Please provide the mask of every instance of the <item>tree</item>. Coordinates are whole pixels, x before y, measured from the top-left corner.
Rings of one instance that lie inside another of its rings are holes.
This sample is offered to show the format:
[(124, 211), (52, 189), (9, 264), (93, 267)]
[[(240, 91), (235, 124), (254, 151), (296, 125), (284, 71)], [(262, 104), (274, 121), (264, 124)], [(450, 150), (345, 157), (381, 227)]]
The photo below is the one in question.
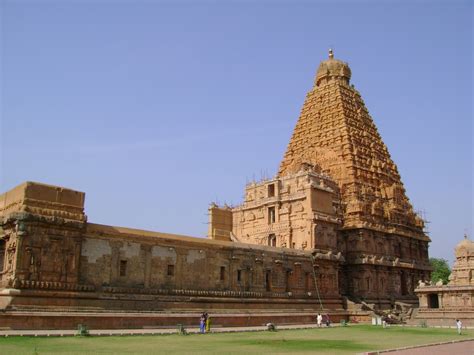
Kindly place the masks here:
[(447, 260), (440, 258), (430, 258), (429, 260), (431, 267), (432, 265), (433, 270), (431, 274), (431, 281), (434, 283), (438, 282), (441, 279), (443, 282), (443, 284), (447, 284), (449, 279), (448, 279), (451, 272), (449, 265)]

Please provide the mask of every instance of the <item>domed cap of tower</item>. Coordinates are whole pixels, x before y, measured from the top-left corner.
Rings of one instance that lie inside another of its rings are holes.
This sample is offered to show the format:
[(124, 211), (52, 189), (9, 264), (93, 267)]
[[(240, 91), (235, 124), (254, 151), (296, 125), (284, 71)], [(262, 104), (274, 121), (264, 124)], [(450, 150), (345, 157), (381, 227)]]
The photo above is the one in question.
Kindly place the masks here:
[(474, 256), (474, 242), (473, 242), (467, 238), (467, 235), (465, 235), (463, 240), (459, 243), (458, 244), (455, 249), (455, 254), (456, 258), (464, 256)]
[(348, 84), (351, 77), (351, 71), (348, 64), (344, 62), (334, 58), (333, 50), (331, 48), (329, 51), (329, 59), (321, 63), (317, 71), (315, 83), (318, 87), (321, 83), (329, 81), (333, 79), (338, 79), (343, 81)]

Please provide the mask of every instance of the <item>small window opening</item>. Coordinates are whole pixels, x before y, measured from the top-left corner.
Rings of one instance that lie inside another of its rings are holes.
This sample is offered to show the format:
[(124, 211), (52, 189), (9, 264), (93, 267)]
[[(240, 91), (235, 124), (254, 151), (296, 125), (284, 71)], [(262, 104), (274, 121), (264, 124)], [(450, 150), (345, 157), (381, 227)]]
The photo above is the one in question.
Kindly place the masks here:
[(269, 207), (268, 210), (268, 223), (270, 224), (275, 223), (275, 207)]
[(310, 291), (311, 283), (311, 274), (308, 272), (306, 272), (305, 275), (305, 290), (306, 292)]
[(275, 186), (274, 184), (270, 184), (269, 186), (268, 184), (268, 197), (274, 197), (275, 195)]
[(276, 238), (275, 234), (270, 234), (268, 238), (268, 246), (276, 247)]
[(220, 268), (220, 280), (223, 281), (225, 280), (225, 268), (226, 267), (222, 266)]
[(120, 263), (120, 269), (119, 267), (120, 276), (126, 276), (127, 265), (127, 261), (125, 260), (121, 260)]
[(285, 292), (289, 292), (290, 290), (290, 282), (291, 274), (292, 274), (291, 270), (287, 270), (286, 272), (285, 285)]
[(240, 282), (241, 282), (242, 270), (237, 270), (237, 281)]
[(271, 291), (271, 271), (267, 270), (265, 274), (265, 287), (267, 292)]
[(174, 276), (174, 265), (168, 265), (167, 271), (167, 275), (170, 276)]

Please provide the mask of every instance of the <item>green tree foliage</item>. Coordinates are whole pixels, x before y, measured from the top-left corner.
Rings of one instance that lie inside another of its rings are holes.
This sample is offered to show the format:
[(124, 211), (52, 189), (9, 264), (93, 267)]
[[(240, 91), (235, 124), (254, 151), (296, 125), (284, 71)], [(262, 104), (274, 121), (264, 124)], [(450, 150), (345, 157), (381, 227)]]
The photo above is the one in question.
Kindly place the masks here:
[(447, 261), (447, 260), (440, 258), (430, 258), (429, 260), (430, 264), (433, 268), (433, 270), (431, 276), (431, 281), (434, 283), (438, 282), (441, 279), (445, 285), (448, 281), (448, 279), (451, 272), (449, 265)]

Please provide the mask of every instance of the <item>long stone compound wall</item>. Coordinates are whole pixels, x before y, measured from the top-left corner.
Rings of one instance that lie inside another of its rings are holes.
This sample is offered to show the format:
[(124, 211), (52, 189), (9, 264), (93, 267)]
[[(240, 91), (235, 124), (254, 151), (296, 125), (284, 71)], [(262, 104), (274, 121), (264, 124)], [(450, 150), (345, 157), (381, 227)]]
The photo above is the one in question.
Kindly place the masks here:
[(419, 299), (419, 304), (420, 308), (415, 319), (419, 321), (425, 321), (432, 325), (447, 325), (454, 326), (455, 319), (461, 319), (464, 325), (469, 326), (474, 326), (474, 243), (466, 237), (455, 247), (455, 263), (447, 285), (443, 285), (442, 280), (434, 284), (427, 281), (420, 281), (415, 291)]
[[(61, 317), (37, 317), (32, 321), (31, 314), (45, 311), (88, 312), (87, 323), (96, 328), (132, 327), (166, 324), (170, 322), (196, 323), (196, 314), (179, 320), (140, 315), (131, 317), (133, 312), (198, 312), (205, 309), (211, 312), (237, 312), (239, 316), (221, 320), (227, 325), (262, 324), (269, 317), (250, 319), (249, 312), (259, 314), (265, 311), (291, 313), (285, 317), (285, 322), (296, 322), (291, 312), (299, 313), (299, 321), (313, 321), (315, 311), (324, 302), (324, 308), (331, 311), (335, 319), (347, 317), (335, 282), (333, 292), (319, 296), (319, 290), (315, 287), (314, 260), (338, 264), (340, 258), (314, 257), (310, 252), (181, 236), (88, 223), (84, 210), (84, 193), (49, 185), (27, 182), (0, 196), (0, 311), (0, 327), (74, 327), (78, 320)], [(101, 312), (126, 312), (126, 320), (121, 317), (109, 320)], [(29, 321), (21, 317), (31, 311)]]
[[(428, 259), (428, 244), (430, 240), (423, 231), (424, 223), (414, 211), (407, 197), (399, 174), (358, 91), (350, 83), (351, 71), (348, 64), (335, 59), (331, 50), (329, 59), (320, 64), (313, 87), (308, 93), (276, 178), (248, 184), (245, 190), (245, 200), (241, 205), (233, 207), (211, 205), (209, 211), (210, 219), (209, 238), (304, 250), (318, 256), (324, 255), (333, 262), (321, 263), (318, 268), (322, 291), (331, 293), (335, 287), (340, 294), (356, 300), (364, 300), (387, 309), (397, 300), (414, 304), (418, 301), (413, 291), (418, 281), (428, 279), (431, 270)], [(335, 279), (339, 285), (332, 285)]]

